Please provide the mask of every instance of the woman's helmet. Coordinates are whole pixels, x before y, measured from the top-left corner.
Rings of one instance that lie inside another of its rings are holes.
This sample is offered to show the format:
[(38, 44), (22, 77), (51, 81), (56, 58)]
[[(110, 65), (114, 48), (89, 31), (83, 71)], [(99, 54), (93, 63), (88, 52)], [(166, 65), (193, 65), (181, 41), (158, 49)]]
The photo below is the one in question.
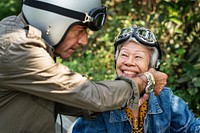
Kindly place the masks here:
[(94, 31), (96, 31), (102, 28), (104, 24), (106, 16), (106, 7), (101, 5), (101, 0), (23, 0), (23, 3), (22, 12), (24, 16), (27, 23), (37, 28), (42, 31), (43, 37), (48, 43), (49, 45), (54, 46), (55, 46), (61, 42), (68, 30), (71, 25), (76, 23), (85, 25), (90, 29)]

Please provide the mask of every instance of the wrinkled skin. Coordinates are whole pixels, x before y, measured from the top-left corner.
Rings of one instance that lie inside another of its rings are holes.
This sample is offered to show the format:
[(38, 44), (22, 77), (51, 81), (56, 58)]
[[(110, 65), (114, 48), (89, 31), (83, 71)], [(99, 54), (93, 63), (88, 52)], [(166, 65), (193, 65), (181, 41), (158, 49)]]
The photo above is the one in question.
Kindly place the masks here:
[(59, 56), (63, 59), (66, 59), (70, 57), (75, 51), (79, 46), (84, 46), (88, 44), (87, 29), (85, 26), (77, 25), (72, 26), (71, 28), (67, 34), (63, 42), (56, 47), (55, 48), (55, 54)]

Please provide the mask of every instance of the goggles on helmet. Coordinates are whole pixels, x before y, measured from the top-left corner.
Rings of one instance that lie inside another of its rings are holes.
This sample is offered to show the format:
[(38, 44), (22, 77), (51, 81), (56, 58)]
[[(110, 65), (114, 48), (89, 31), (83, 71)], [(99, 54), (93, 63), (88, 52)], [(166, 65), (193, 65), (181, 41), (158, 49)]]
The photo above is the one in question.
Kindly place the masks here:
[(88, 28), (94, 31), (96, 31), (102, 28), (105, 22), (106, 18), (106, 12), (107, 14), (106, 9), (106, 8), (107, 7), (103, 6), (99, 8), (95, 8), (91, 10), (88, 14), (86, 12), (85, 14), (85, 18), (83, 22), (82, 20), (82, 22), (87, 24)]
[(24, 3), (26, 5), (43, 10), (49, 11), (55, 13), (68, 17), (73, 18), (79, 20), (83, 23), (87, 25), (88, 28), (94, 31), (96, 31), (102, 28), (104, 24), (106, 19), (106, 15), (107, 11), (105, 6), (100, 7), (92, 9), (89, 13), (84, 13), (69, 9), (68, 9), (54, 5), (40, 1), (30, 0), (25, 0)]
[(140, 43), (150, 47), (156, 47), (158, 51), (159, 55), (159, 58), (157, 59), (161, 59), (162, 53), (161, 55), (161, 50), (159, 44), (156, 39), (154, 34), (148, 29), (140, 27), (132, 27), (130, 28), (126, 28), (122, 29), (122, 30), (117, 37), (114, 46), (115, 44), (115, 50), (116, 50), (118, 45), (126, 41), (131, 38), (134, 38)]

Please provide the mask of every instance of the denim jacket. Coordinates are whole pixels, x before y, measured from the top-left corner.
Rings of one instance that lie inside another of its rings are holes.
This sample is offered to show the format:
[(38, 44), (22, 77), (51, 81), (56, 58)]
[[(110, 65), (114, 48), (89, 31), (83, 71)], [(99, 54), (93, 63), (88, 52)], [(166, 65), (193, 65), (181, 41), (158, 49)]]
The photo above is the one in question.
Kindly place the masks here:
[[(144, 132), (147, 133), (200, 133), (200, 118), (195, 118), (193, 113), (189, 110), (187, 105), (184, 101), (184, 100), (174, 95), (170, 89), (165, 87), (159, 96), (156, 97), (152, 92), (150, 95), (148, 103), (148, 110), (147, 114), (145, 118), (144, 127)], [(101, 113), (94, 119), (79, 118), (76, 122), (73, 128), (73, 133), (127, 133), (131, 133), (132, 129), (132, 126), (126, 115), (126, 114), (125, 110), (115, 110), (113, 111), (109, 111)]]

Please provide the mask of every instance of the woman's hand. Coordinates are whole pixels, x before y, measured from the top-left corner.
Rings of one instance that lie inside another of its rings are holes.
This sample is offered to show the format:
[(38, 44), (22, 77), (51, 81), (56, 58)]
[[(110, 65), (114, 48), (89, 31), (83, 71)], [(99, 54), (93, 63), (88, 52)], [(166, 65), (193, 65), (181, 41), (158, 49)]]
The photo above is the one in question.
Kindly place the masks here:
[(145, 93), (144, 95), (140, 97), (138, 107), (140, 107), (143, 103), (149, 99), (149, 94), (147, 94)]

